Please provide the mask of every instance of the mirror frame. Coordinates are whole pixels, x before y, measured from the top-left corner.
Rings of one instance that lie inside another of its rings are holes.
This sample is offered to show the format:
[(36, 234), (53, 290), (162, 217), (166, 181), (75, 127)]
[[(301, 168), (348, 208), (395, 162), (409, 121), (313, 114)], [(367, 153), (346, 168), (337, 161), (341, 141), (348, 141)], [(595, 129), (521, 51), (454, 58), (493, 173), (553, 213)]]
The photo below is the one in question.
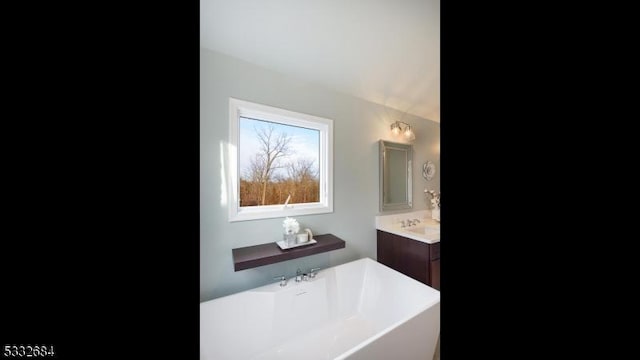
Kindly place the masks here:
[[(413, 146), (410, 144), (397, 143), (384, 140), (379, 140), (379, 203), (380, 211), (386, 211), (408, 209), (412, 209), (412, 168)], [(405, 165), (407, 173), (407, 201), (398, 203), (385, 203), (384, 198), (384, 191), (385, 187), (384, 178), (384, 173), (386, 157), (386, 150), (389, 149), (398, 150), (407, 152), (407, 160)]]

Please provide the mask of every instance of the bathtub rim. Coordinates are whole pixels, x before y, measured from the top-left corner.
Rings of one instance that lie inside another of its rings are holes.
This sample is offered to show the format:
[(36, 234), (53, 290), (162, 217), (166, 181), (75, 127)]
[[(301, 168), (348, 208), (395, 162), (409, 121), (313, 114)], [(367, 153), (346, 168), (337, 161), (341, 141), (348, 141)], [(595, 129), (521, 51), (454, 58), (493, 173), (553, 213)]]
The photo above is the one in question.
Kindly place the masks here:
[[(271, 283), (266, 284), (249, 289), (226, 295), (211, 299), (198, 302), (200, 306), (201, 306), (213, 301), (224, 299), (260, 289), (272, 287), (277, 290), (278, 288), (274, 286), (278, 286), (279, 280)], [(361, 261), (365, 262), (369, 261), (385, 267), (393, 271), (398, 271), (391, 268), (386, 265), (379, 262), (369, 257), (364, 257), (355, 260), (323, 269), (318, 272), (319, 275), (323, 270), (325, 271), (327, 270)], [(429, 286), (408, 276), (407, 278), (419, 284), (425, 286)], [(440, 291), (434, 288), (430, 287), (432, 289), (440, 293)], [(401, 274), (405, 276), (407, 275)], [(439, 295), (438, 300), (439, 302)]]
[[(355, 345), (348, 350), (334, 358), (334, 360), (343, 360), (394, 330), (419, 315), (440, 303), (440, 291), (414, 279), (404, 274), (399, 273), (419, 285), (428, 287), (438, 294), (424, 303), (426, 304), (419, 307), (414, 311), (379, 331), (365, 340)], [(260, 289), (272, 287), (277, 290), (278, 282), (271, 283), (250, 289), (220, 297), (200, 302), (199, 315), (199, 323), (202, 324), (202, 307), (217, 300), (229, 298)], [(397, 271), (369, 257), (362, 257), (362, 258), (338, 265), (323, 269), (324, 270), (334, 269), (338, 267), (358, 262), (371, 262), (383, 267), (396, 272)]]
[[(385, 335), (399, 327), (420, 314), (421, 314), (434, 306), (440, 303), (440, 291), (416, 280), (404, 274), (402, 275), (423, 286), (426, 286), (436, 291), (438, 296), (413, 312), (381, 330), (374, 335), (361, 342), (337, 357), (333, 360), (343, 360), (363, 348)], [(374, 262), (389, 269), (397, 272), (397, 271), (379, 262), (368, 257), (366, 257), (352, 261), (352, 262), (361, 261), (368, 261)]]

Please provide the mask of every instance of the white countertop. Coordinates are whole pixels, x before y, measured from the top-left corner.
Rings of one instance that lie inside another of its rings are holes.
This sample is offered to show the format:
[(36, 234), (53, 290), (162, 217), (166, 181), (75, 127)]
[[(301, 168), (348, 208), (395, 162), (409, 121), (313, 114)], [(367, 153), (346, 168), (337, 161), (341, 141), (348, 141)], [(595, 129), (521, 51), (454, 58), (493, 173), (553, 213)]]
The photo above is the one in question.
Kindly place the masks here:
[[(421, 210), (412, 212), (388, 215), (377, 215), (375, 221), (376, 225), (376, 229), (426, 243), (432, 244), (440, 242), (440, 223), (432, 219), (430, 210)], [(409, 219), (418, 219), (420, 222), (415, 225), (402, 227), (401, 221)]]

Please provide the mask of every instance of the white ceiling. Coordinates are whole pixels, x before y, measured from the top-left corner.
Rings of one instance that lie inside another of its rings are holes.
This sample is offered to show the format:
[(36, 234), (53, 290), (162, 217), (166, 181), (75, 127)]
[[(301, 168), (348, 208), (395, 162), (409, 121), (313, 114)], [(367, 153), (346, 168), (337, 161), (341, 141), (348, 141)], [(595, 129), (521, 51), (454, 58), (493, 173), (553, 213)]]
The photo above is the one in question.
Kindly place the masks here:
[(200, 0), (201, 46), (285, 74), (434, 121), (440, 122), (440, 0)]

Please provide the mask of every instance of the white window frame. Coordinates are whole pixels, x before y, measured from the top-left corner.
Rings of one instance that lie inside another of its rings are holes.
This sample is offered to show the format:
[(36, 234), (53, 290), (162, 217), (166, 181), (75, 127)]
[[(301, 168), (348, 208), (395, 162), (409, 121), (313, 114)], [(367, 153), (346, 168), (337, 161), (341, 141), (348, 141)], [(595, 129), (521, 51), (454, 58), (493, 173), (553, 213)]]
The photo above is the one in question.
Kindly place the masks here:
[[(274, 218), (279, 217), (332, 213), (333, 209), (333, 120), (246, 101), (233, 98), (229, 98), (229, 147), (228, 198), (229, 222)], [(241, 116), (263, 120), (293, 126), (314, 129), (320, 132), (319, 166), (320, 196), (319, 202), (311, 203), (280, 205), (265, 205), (246, 207), (240, 207), (239, 196), (239, 125)]]

